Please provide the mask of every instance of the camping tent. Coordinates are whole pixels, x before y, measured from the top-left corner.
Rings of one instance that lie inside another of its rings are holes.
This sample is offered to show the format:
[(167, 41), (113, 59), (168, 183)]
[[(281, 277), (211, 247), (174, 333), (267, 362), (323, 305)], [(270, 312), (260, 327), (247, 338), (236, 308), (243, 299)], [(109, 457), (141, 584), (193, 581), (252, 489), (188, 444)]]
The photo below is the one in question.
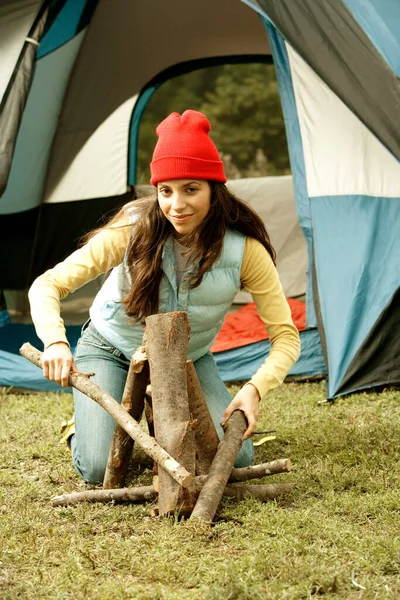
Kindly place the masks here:
[(159, 84), (171, 76), (207, 64), (240, 60), (267, 60), (271, 55), (275, 64), (286, 124), (299, 221), (307, 240), (309, 267), (307, 294), (307, 325), (318, 326), (328, 370), (328, 397), (377, 386), (400, 383), (399, 288), (400, 238), (396, 224), (400, 222), (400, 80), (400, 3), (390, 0), (204, 0), (200, 2), (181, 0), (112, 0), (67, 0), (61, 1), (7, 0), (0, 6), (0, 38), (2, 61), (0, 67), (0, 226), (2, 231), (0, 289), (25, 289), (36, 275), (71, 251), (82, 232), (91, 228), (105, 212), (125, 202), (135, 181), (136, 149), (140, 119), (147, 102)]

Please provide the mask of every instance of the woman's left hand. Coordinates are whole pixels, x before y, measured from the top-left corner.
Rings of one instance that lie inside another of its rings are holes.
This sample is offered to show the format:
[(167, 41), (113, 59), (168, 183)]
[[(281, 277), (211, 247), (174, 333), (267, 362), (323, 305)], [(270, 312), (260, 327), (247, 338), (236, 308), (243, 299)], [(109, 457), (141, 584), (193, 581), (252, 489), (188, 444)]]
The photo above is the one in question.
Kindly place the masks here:
[(255, 427), (259, 415), (258, 410), (260, 398), (259, 392), (253, 384), (247, 384), (238, 392), (223, 414), (221, 424), (224, 425), (233, 411), (236, 410), (242, 410), (248, 422), (248, 427), (243, 436), (243, 441), (251, 436)]

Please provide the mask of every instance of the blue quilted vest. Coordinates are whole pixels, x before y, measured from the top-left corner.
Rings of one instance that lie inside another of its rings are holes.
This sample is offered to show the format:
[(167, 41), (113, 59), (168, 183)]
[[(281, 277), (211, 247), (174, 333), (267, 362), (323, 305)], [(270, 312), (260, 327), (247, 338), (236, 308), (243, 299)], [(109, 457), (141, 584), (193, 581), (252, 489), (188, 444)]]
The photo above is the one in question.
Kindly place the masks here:
[[(159, 306), (158, 313), (178, 311), (186, 311), (190, 322), (190, 338), (188, 346), (188, 359), (196, 360), (208, 352), (211, 347), (236, 294), (240, 288), (240, 277), (245, 241), (245, 236), (229, 229), (225, 235), (223, 248), (220, 258), (215, 262), (211, 270), (206, 273), (200, 285), (194, 289), (189, 289), (187, 276), (183, 277), (178, 291), (176, 283), (176, 266), (172, 236), (167, 240), (163, 249), (162, 268), (163, 273), (160, 284)], [(96, 297), (90, 311), (92, 323), (103, 337), (130, 359), (136, 348), (142, 344), (144, 329), (140, 323), (132, 324), (120, 301), (130, 290), (130, 274), (125, 260), (120, 265), (112, 270)]]

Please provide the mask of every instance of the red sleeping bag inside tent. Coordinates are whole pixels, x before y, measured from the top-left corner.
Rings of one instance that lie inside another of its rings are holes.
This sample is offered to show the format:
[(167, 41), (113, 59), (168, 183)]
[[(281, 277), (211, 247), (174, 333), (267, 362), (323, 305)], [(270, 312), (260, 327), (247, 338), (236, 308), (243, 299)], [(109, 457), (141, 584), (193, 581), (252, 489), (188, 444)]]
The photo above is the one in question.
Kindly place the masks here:
[[(213, 353), (225, 351), (257, 342), (267, 339), (269, 336), (262, 321), (258, 316), (255, 303), (251, 303), (244, 306), (235, 312), (227, 314), (224, 322), (211, 349)], [(288, 298), (288, 302), (291, 309), (293, 322), (299, 331), (304, 330), (306, 322), (306, 307), (305, 303), (295, 299)]]

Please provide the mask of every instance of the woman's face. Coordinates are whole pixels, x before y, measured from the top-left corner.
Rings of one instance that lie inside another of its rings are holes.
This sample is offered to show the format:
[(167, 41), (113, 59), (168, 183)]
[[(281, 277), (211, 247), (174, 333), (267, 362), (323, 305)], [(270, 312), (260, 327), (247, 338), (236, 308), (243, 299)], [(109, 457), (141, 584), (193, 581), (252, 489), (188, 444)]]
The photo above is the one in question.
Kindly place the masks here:
[(208, 182), (203, 180), (196, 180), (187, 179), (183, 180), (169, 180), (165, 182), (157, 183), (158, 201), (161, 209), (166, 218), (171, 222), (176, 232), (177, 238), (191, 234), (204, 220), (210, 208), (211, 194), (211, 190)]

